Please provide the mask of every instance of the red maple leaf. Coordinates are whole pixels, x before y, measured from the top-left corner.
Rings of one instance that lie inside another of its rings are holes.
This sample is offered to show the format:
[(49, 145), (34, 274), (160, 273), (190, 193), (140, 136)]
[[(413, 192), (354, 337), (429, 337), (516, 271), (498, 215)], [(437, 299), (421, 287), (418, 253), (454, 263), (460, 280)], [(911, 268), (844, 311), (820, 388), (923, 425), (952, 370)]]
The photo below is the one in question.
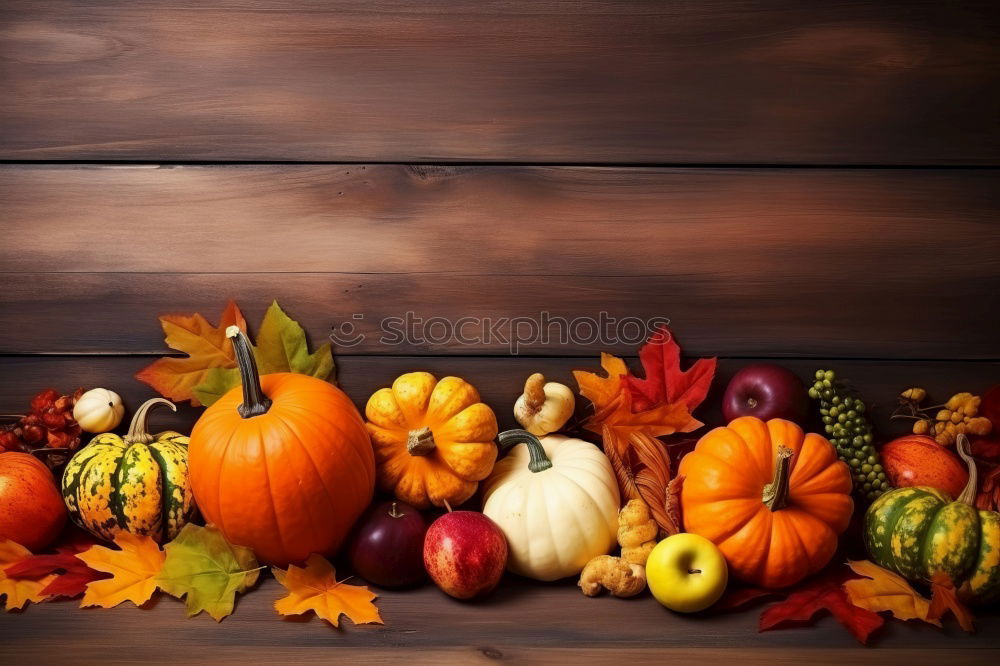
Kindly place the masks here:
[(968, 633), (975, 633), (973, 613), (958, 599), (955, 587), (949, 576), (942, 572), (936, 572), (931, 581), (932, 594), (930, 606), (928, 613), (928, 619), (935, 620), (940, 620), (947, 612), (951, 612), (959, 623), (962, 629)]
[(41, 592), (47, 595), (73, 597), (83, 594), (88, 583), (111, 576), (90, 568), (72, 552), (61, 552), (56, 554), (30, 556), (7, 568), (4, 573), (9, 577), (16, 579), (38, 579), (54, 573), (59, 574)]
[(853, 605), (848, 598), (842, 583), (853, 575), (841, 566), (833, 571), (815, 578), (796, 589), (785, 600), (766, 609), (760, 616), (759, 632), (790, 626), (811, 625), (818, 614), (822, 611), (828, 611), (862, 644), (866, 643), (870, 634), (884, 624), (884, 619), (876, 613)]
[(754, 601), (782, 594), (778, 591), (765, 589), (752, 586), (739, 586), (728, 588), (723, 597), (715, 604), (711, 608), (713, 612), (724, 612), (738, 610), (750, 604)]
[(623, 380), (632, 397), (632, 408), (634, 412), (645, 411), (658, 404), (682, 402), (692, 412), (706, 397), (715, 373), (717, 362), (715, 358), (699, 359), (686, 371), (680, 370), (680, 348), (669, 329), (664, 325), (659, 328), (639, 350), (639, 356), (645, 375), (644, 380), (628, 374)]

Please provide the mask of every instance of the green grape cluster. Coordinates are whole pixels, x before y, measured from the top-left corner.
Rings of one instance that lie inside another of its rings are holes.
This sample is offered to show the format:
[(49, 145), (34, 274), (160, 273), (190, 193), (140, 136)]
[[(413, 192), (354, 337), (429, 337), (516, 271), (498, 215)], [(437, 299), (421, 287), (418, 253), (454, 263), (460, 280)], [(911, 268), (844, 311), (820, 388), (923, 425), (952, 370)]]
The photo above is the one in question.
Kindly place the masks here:
[(847, 463), (850, 467), (856, 495), (870, 502), (890, 488), (878, 452), (874, 447), (871, 422), (866, 418), (866, 407), (861, 399), (852, 395), (836, 382), (835, 373), (830, 370), (817, 370), (814, 383), (808, 392), (810, 397), (820, 401), (820, 412), (827, 436), (836, 447), (840, 459)]

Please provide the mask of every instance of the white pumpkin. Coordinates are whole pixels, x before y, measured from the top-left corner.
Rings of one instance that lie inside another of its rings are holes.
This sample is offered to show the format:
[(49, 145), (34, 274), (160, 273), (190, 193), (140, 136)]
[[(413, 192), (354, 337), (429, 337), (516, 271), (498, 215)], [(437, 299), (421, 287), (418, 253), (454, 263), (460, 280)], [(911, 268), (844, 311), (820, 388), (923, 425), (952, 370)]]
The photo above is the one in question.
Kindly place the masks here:
[(507, 456), (497, 462), (492, 473), (484, 483), (484, 513), (499, 526), (507, 538), (509, 549), (508, 569), (514, 573), (538, 580), (549, 581), (577, 575), (592, 558), (609, 552), (616, 542), (620, 498), (615, 475), (608, 459), (598, 447), (588, 442), (559, 435), (546, 436), (540, 440), (525, 430), (512, 430), (499, 434), (501, 450), (512, 446)]
[(76, 401), (73, 411), (73, 416), (83, 430), (90, 433), (102, 433), (110, 431), (117, 427), (122, 420), (125, 409), (120, 396), (115, 392), (102, 388), (95, 388), (86, 392)]

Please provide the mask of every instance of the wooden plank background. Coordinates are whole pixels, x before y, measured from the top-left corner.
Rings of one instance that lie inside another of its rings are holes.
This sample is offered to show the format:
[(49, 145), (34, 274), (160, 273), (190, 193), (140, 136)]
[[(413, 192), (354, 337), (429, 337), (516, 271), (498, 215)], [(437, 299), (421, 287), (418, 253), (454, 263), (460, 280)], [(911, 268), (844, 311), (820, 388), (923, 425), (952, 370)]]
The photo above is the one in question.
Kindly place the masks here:
[(1000, 14), (994, 1), (894, 0), (800, 3), (787, 0), (581, 1), (432, 0), (416, 3), (381, 0), (104, 0), (82, 3), (71, 0), (6, 0), (0, 8), (2, 51), (0, 55), (0, 157), (31, 160), (122, 159), (160, 160), (505, 161), (580, 163), (995, 164), (1000, 151), (995, 125), (1000, 111), (1000, 70), (995, 40)]
[[(341, 322), (353, 322), (364, 342), (336, 348), (339, 381), (357, 405), (402, 372), (419, 369), (468, 377), (506, 425), (523, 379), (536, 369), (572, 386), (571, 369), (596, 368), (598, 351), (614, 351), (638, 367), (631, 342), (532, 342), (512, 358), (508, 341), (382, 343), (379, 323), (386, 317), (564, 317), (668, 318), (689, 356), (720, 356), (719, 376), (699, 416), (716, 425), (722, 388), (747, 363), (776, 358), (806, 379), (819, 367), (833, 367), (873, 402), (873, 416), (884, 434), (897, 391), (917, 383), (941, 398), (959, 390), (985, 391), (1000, 375), (1000, 4), (989, 0), (850, 0), (845, 2), (572, 0), (297, 0), (94, 0), (6, 0), (0, 11), (0, 413), (18, 412), (41, 387), (111, 386), (133, 407), (152, 394), (131, 376), (166, 350), (156, 315), (200, 311), (214, 321), (228, 298), (237, 298), (253, 328), (274, 297), (321, 343)], [(994, 663), (1000, 653), (998, 612), (981, 612), (976, 637), (893, 621), (875, 638), (878, 652), (864, 651), (829, 617), (813, 628), (757, 634), (754, 610), (716, 617), (685, 617), (663, 611), (651, 600), (586, 600), (570, 584), (536, 585), (513, 579), (482, 606), (454, 602), (432, 588), (380, 595), (387, 626), (330, 628), (273, 616), (274, 581), (245, 596), (225, 623), (185, 619), (176, 601), (165, 598), (146, 610), (78, 611), (71, 602), (46, 604), (0, 618), (4, 658), (42, 662), (233, 661), (519, 661), (731, 660), (759, 663), (927, 662)], [(190, 428), (200, 411), (187, 407), (154, 417), (162, 427)]]
[[(571, 323), (577, 317), (668, 318), (691, 354), (732, 356), (827, 356), (901, 358), (999, 358), (1000, 238), (995, 225), (1000, 186), (997, 170), (858, 170), (342, 166), (94, 167), (0, 167), (0, 202), (10, 223), (33, 233), (12, 235), (0, 248), (6, 283), (4, 308), (0, 309), (0, 351), (8, 353), (59, 352), (165, 352), (155, 315), (185, 307), (215, 316), (229, 296), (238, 299), (253, 323), (275, 297), (319, 339), (342, 322), (350, 322), (365, 339), (339, 353), (510, 353), (510, 339), (532, 337), (530, 323), (507, 326), (507, 341), (433, 342), (441, 330), (418, 330), (429, 342), (383, 345), (382, 320), (411, 312), (420, 317), (539, 318), (542, 311)], [(573, 355), (584, 351), (634, 352), (635, 344), (586, 343), (588, 329), (578, 327), (575, 345), (558, 341), (522, 345), (520, 353)], [(956, 332), (957, 325), (985, 312), (987, 319)]]

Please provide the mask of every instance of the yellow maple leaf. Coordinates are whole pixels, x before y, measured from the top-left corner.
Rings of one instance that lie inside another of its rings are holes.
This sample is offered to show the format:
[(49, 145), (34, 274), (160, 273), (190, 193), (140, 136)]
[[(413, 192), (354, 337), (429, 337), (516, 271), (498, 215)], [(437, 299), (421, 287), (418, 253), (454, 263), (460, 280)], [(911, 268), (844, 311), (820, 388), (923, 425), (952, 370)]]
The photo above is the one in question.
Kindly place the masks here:
[(941, 627), (940, 621), (929, 617), (930, 601), (915, 591), (906, 579), (867, 560), (847, 562), (850, 568), (857, 574), (866, 578), (846, 581), (844, 585), (844, 590), (853, 605), (874, 612), (889, 611), (895, 617), (902, 620), (916, 619)]
[(287, 572), (277, 568), (272, 569), (276, 580), (290, 592), (275, 602), (274, 607), (280, 615), (296, 615), (312, 611), (335, 626), (339, 626), (339, 615), (345, 615), (356, 624), (383, 623), (378, 610), (372, 602), (377, 596), (364, 586), (347, 585), (337, 581), (334, 568), (326, 558), (313, 553), (307, 561), (305, 569), (290, 564)]
[(246, 331), (246, 322), (236, 303), (231, 299), (223, 312), (218, 326), (214, 327), (200, 314), (186, 315), (168, 314), (160, 317), (166, 344), (171, 348), (188, 354), (187, 358), (164, 357), (137, 372), (136, 378), (152, 387), (162, 395), (176, 402), (190, 400), (195, 407), (201, 405), (193, 392), (212, 368), (236, 368), (235, 352), (224, 331), (233, 324)]
[(112, 574), (111, 578), (94, 581), (88, 584), (80, 607), (97, 606), (107, 609), (129, 600), (138, 607), (150, 599), (157, 587), (155, 577), (163, 567), (165, 554), (152, 538), (144, 536), (136, 536), (129, 533), (119, 533), (114, 541), (120, 550), (115, 550), (101, 546), (94, 546), (76, 556), (93, 569)]
[(6, 596), (5, 610), (22, 609), (29, 602), (37, 603), (45, 600), (49, 596), (41, 593), (44, 588), (56, 578), (58, 574), (51, 574), (37, 580), (17, 580), (7, 577), (5, 573), (7, 568), (32, 555), (30, 551), (14, 541), (8, 540), (0, 540), (0, 597)]

